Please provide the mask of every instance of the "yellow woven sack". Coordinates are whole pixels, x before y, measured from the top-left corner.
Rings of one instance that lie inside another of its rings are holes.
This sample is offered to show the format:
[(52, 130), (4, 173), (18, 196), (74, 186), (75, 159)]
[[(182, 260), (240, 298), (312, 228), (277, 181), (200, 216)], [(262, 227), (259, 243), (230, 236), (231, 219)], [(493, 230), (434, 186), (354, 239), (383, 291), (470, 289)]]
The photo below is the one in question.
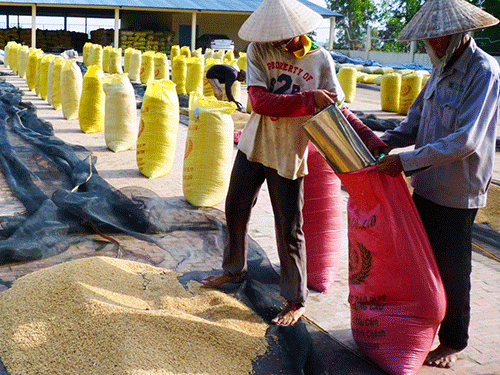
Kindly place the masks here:
[(54, 61), (52, 72), (52, 88), (51, 99), (52, 107), (56, 110), (62, 110), (61, 97), (61, 75), (62, 67), (66, 60), (61, 57), (56, 57)]
[(204, 59), (200, 58), (193, 57), (186, 59), (187, 70), (186, 77), (186, 92), (190, 93), (195, 92), (201, 94), (203, 93), (204, 64)]
[(373, 84), (374, 83), (374, 79), (378, 78), (381, 75), (379, 74), (372, 74), (360, 72), (358, 72), (357, 78), (357, 82), (365, 83), (369, 84)]
[(14, 48), (13, 51), (13, 57), (15, 64), (14, 69), (14, 71), (17, 75), (19, 72), (19, 55), (21, 48), (22, 50), (23, 45), (19, 43), (17, 43)]
[(395, 70), (391, 67), (379, 67), (372, 73), (377, 74), (383, 74), (395, 72), (393, 71)]
[(233, 102), (218, 101), (215, 97), (205, 97), (196, 94), (190, 96), (189, 111), (189, 122), (185, 148), (183, 167), (183, 193), (189, 203), (197, 207), (213, 207), (222, 201), (226, 196), (232, 166), (234, 143), (234, 124), (231, 115), (237, 107)]
[(112, 74), (119, 73), (123, 73), (122, 64), (122, 49), (120, 48), (113, 48), (110, 50), (109, 63), (109, 73)]
[(103, 131), (104, 127), (104, 117), (105, 95), (102, 82), (104, 75), (103, 71), (99, 65), (90, 65), (83, 78), (82, 92), (80, 100), (79, 111), (79, 119), (80, 129), (85, 133), (95, 133)]
[(157, 178), (165, 175), (169, 173), (173, 165), (175, 155), (177, 136), (179, 125), (179, 102), (176, 90), (175, 85), (171, 80), (160, 80), (150, 81), (147, 86), (142, 103), (137, 143), (136, 158), (139, 171), (145, 176), (149, 178)]
[[(37, 76), (38, 56), (38, 55), (43, 53), (42, 50), (38, 49), (32, 49), (29, 53), (27, 70), (26, 75), (27, 84), (30, 91), (34, 91), (36, 87)], [(9, 58), (11, 57), (10, 55)]]
[(227, 65), (229, 65), (239, 70), (237, 62), (237, 59), (234, 59), (230, 60), (224, 60), (223, 63)]
[(142, 58), (142, 52), (139, 50), (135, 49), (131, 52), (130, 59), (128, 73), (129, 79), (134, 82), (139, 81), (140, 77), (141, 64)]
[(210, 96), (214, 96), (214, 92), (212, 87), (207, 78), (206, 79), (206, 74), (209, 68), (218, 63), (218, 61), (212, 58), (207, 58), (209, 59), (205, 59), (204, 69), (203, 80), (203, 95), (206, 97)]
[(419, 73), (410, 73), (412, 74), (403, 75), (402, 78), (399, 105), (398, 113), (403, 115), (407, 114), (409, 108), (413, 102), (420, 92), (422, 87), (422, 75)]
[(381, 109), (384, 111), (393, 112), (399, 112), (399, 105), (401, 86), (402, 78), (401, 74), (395, 73), (387, 73), (382, 76), (381, 84), (380, 89)]
[(251, 103), (249, 95), (247, 98), (247, 102), (246, 109), (247, 113), (251, 114), (252, 112), (252, 108)]
[(206, 59), (213, 58), (213, 52), (214, 52), (211, 48), (207, 48), (205, 49), (204, 58)]
[(200, 46), (200, 48), (193, 50), (192, 55), (192, 57), (203, 57), (202, 53), (202, 49)]
[(141, 83), (146, 84), (151, 81), (154, 80), (154, 58), (155, 52), (153, 51), (148, 51), (141, 55), (142, 56), (140, 72), (140, 81)]
[(18, 73), (19, 77), (24, 78), (26, 77), (27, 68), (29, 56), (29, 47), (27, 46), (23, 46), (19, 49), (18, 56)]
[(168, 58), (166, 54), (158, 52), (154, 54), (154, 79), (157, 80), (170, 79), (169, 64)]
[[(231, 92), (235, 100), (239, 102), (241, 101), (241, 82), (237, 81), (235, 81), (231, 87)], [(227, 101), (229, 100), (227, 97), (225, 89), (225, 83), (223, 86), (224, 90), (223, 95), (223, 100)]]
[(71, 120), (78, 118), (80, 97), (81, 97), (83, 79), (80, 67), (72, 60), (66, 60), (62, 66), (60, 79), (61, 93), (61, 103), (63, 115), (66, 119)]
[(110, 46), (106, 46), (103, 48), (102, 61), (102, 68), (105, 73), (109, 73), (110, 62), (110, 58), (111, 50), (114, 48)]
[(40, 53), (42, 54), (37, 55), (37, 75), (35, 85), (35, 92), (38, 97), (42, 97), (40, 95), (41, 75), (41, 62), (44, 55), (45, 57), (45, 53)]
[(10, 65), (9, 61), (10, 51), (13, 46), (16, 43), (13, 41), (8, 41), (4, 48), (4, 66), (10, 68), (11, 68)]
[(48, 54), (43, 56), (40, 63), (40, 71), (39, 76), (40, 78), (39, 95), (43, 100), (47, 100), (48, 84), (48, 74), (50, 63), (54, 60), (55, 56), (51, 54)]
[(12, 54), (11, 52), (14, 47), (17, 43), (14, 41), (8, 41), (4, 48), (4, 54), (3, 58), (4, 64), (6, 68), (12, 69), (11, 65), (10, 64), (10, 57)]
[(47, 81), (47, 99), (46, 99), (49, 105), (52, 105), (52, 95), (53, 75), (53, 67), (55, 62), (57, 58), (57, 56), (55, 56), (54, 59), (52, 59), (49, 65)]
[(399, 70), (395, 70), (394, 72), (403, 75), (401, 76), (408, 74), (413, 73), (416, 71), (412, 69), (401, 69)]
[(356, 94), (356, 87), (358, 71), (355, 67), (345, 66), (339, 69), (337, 76), (341, 86), (345, 94), (345, 102), (350, 103), (354, 101)]
[[(375, 74), (375, 70), (376, 71), (380, 68), (377, 66), (363, 66), (363, 69), (362, 67), (361, 72), (369, 74)], [(382, 73), (377, 73), (380, 74)]]
[(180, 55), (184, 55), (186, 58), (190, 58), (191, 56), (191, 51), (189, 46), (182, 46), (180, 49)]
[(175, 57), (180, 55), (180, 46), (178, 45), (172, 45), (171, 48), (170, 59), (171, 63)]
[(132, 47), (129, 47), (125, 49), (124, 56), (124, 66), (123, 71), (124, 73), (128, 73), (129, 71), (130, 57), (132, 53), (133, 49)]
[(90, 56), (89, 65), (99, 65), (99, 66), (103, 67), (103, 49), (101, 45), (97, 44), (92, 44), (91, 52)]
[(246, 61), (247, 54), (244, 52), (240, 52), (237, 61), (237, 65), (239, 70), (246, 70), (247, 68), (247, 59)]
[(382, 74), (377, 77), (373, 79), (373, 84), (375, 84), (379, 86), (381, 85), (381, 81), (383, 76)]
[(430, 74), (426, 74), (422, 76), (422, 80), (421, 91), (425, 85), (425, 83), (429, 80), (430, 76)]
[(105, 94), (105, 119), (104, 124), (105, 142), (108, 148), (115, 152), (119, 152), (128, 150), (136, 146), (138, 131), (137, 110), (134, 89), (126, 73), (109, 75), (103, 78), (103, 87)]
[(222, 61), (224, 57), (224, 51), (222, 50), (217, 50), (213, 52), (213, 56), (211, 56), (215, 59)]
[(186, 85), (187, 71), (187, 66), (186, 57), (183, 55), (179, 55), (174, 58), (171, 63), (172, 65), (172, 80), (176, 85), (176, 89), (178, 94), (187, 95)]
[(223, 60), (226, 61), (230, 61), (235, 60), (235, 56), (233, 50), (229, 50), (225, 52)]
[(82, 62), (83, 62), (85, 66), (89, 66), (89, 60), (91, 53), (92, 47), (92, 43), (90, 42), (86, 42), (83, 47), (82, 56)]
[(19, 57), (19, 50), (22, 46), (21, 44), (17, 43), (11, 47), (9, 54), (9, 63), (11, 68), (16, 74), (18, 73)]

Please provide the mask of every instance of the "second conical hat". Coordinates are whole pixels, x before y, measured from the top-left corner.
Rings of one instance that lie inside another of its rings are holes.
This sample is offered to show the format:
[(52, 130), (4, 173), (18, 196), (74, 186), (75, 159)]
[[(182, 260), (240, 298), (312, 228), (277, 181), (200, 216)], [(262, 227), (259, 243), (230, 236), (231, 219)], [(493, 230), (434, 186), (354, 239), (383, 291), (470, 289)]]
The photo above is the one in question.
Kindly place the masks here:
[(296, 0), (264, 0), (242, 25), (237, 35), (243, 40), (257, 42), (270, 42), (283, 40), (306, 34), (316, 29), (322, 21), (322, 16), (308, 7)]
[(398, 41), (403, 41), (420, 40), (461, 33), (485, 28), (496, 24), (500, 21), (490, 14), (464, 0), (427, 0), (421, 8), (403, 29), (398, 37)]

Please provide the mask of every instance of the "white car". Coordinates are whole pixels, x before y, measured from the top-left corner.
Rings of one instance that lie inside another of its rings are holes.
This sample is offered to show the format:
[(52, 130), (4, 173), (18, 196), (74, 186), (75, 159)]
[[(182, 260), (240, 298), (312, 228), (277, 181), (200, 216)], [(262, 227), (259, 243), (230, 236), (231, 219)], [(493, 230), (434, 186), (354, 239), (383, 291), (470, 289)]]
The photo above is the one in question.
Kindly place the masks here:
[(209, 47), (213, 50), (234, 50), (234, 41), (229, 39), (215, 39), (211, 41), (211, 47)]

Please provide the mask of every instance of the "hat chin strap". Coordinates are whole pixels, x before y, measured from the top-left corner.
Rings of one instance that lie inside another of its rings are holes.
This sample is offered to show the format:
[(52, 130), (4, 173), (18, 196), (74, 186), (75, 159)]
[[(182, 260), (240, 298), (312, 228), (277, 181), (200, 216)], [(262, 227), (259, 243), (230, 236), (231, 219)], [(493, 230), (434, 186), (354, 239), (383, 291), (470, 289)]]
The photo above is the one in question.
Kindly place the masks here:
[(449, 61), (457, 49), (460, 47), (463, 37), (467, 33), (460, 33), (458, 34), (453, 34), (446, 51), (443, 57), (438, 57), (436, 53), (432, 47), (429, 43), (428, 40), (424, 40), (426, 51), (430, 58), (432, 64), (438, 75), (442, 74), (446, 65)]

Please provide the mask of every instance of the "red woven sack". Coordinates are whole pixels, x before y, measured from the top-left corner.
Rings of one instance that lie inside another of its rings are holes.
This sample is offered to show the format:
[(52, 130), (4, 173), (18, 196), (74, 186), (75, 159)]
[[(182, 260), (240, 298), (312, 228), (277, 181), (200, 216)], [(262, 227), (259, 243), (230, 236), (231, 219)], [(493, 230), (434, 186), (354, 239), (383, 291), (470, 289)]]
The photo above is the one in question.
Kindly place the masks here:
[(341, 182), (332, 169), (316, 148), (313, 143), (309, 142), (308, 167), (309, 172), (304, 179), (304, 202), (303, 213), (304, 221), (303, 228), (306, 245), (308, 281), (308, 287), (320, 292), (326, 293), (335, 280), (339, 264), (341, 248), (342, 222), (342, 207)]
[(348, 208), (349, 272), (349, 300), (351, 311), (351, 326), (354, 339), (360, 349), (384, 370), (392, 374), (417, 374), (430, 350), (438, 327), (444, 317), (446, 305), (446, 297), (438, 269), (424, 228), (402, 175), (393, 178), (375, 171), (372, 166), (358, 171), (338, 175), (349, 194)]

